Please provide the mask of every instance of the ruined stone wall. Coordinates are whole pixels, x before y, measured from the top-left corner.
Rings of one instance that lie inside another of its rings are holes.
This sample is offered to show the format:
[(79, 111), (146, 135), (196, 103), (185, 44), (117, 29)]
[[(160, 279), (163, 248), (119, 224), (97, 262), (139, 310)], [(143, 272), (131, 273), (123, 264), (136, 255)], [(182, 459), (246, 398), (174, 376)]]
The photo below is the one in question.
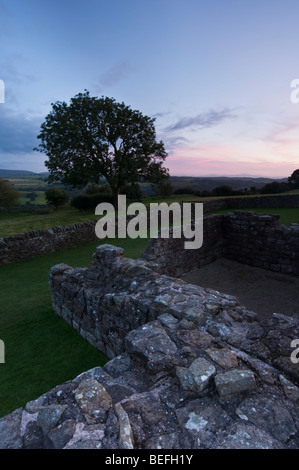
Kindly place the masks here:
[(74, 224), (67, 226), (57, 226), (47, 230), (36, 230), (20, 234), (15, 236), (11, 236), (0, 238), (0, 265), (8, 264), (41, 255), (55, 252), (61, 250), (81, 245), (86, 242), (96, 240), (95, 229), (96, 222), (91, 221), (80, 224)]
[(221, 257), (227, 258), (250, 265), (274, 271), (297, 276), (299, 275), (299, 224), (293, 224), (288, 227), (279, 224), (279, 215), (266, 215), (245, 211), (237, 211), (233, 213), (204, 216), (203, 227), (203, 246), (197, 250), (184, 250), (185, 239), (163, 238), (152, 239), (149, 245), (141, 255), (141, 258), (158, 264), (158, 271), (168, 275), (179, 276), (210, 263)]
[(294, 224), (288, 227), (279, 224), (279, 216), (269, 215), (261, 215), (250, 212), (237, 211), (223, 218), (223, 233), (224, 239), (228, 242), (223, 244), (223, 256), (236, 261), (277, 272), (299, 276), (299, 224)]
[(0, 419), (0, 448), (63, 449), (299, 449), (299, 360), (291, 361), (292, 354), (298, 357), (293, 341), (299, 337), (299, 321), (276, 313), (268, 322), (258, 323), (256, 314), (247, 310), (233, 297), (186, 283), (157, 273), (154, 265), (122, 258), (122, 250), (108, 245), (99, 247), (89, 268), (78, 269), (63, 265), (53, 267), (49, 276), (55, 313), (62, 316), (90, 341), (113, 358), (103, 367), (96, 367), (57, 387)]
[(178, 277), (185, 273), (211, 263), (223, 256), (223, 244), (227, 242), (223, 236), (223, 215), (211, 215), (209, 216), (204, 216), (203, 227), (203, 246), (199, 249), (185, 249), (183, 244), (187, 241), (184, 237), (178, 238), (172, 238), (172, 233), (170, 230), (170, 238), (157, 238), (151, 239), (148, 246), (141, 255), (141, 259), (154, 262), (158, 265), (158, 271), (168, 275)]
[[(96, 240), (95, 229), (96, 221), (79, 224), (74, 224), (67, 226), (60, 226), (54, 227), (49, 230), (37, 230), (19, 234), (19, 235), (0, 238), (0, 265), (12, 263), (37, 256), (81, 245), (90, 241)], [(260, 196), (252, 197), (220, 198), (210, 201), (203, 200), (203, 212), (206, 213), (224, 209), (236, 209), (258, 207), (299, 207), (299, 195), (280, 195), (278, 196)], [(219, 243), (213, 235), (210, 235), (216, 250)], [(211, 260), (217, 259), (218, 255), (212, 256), (211, 251), (207, 248), (211, 255)], [(208, 238), (204, 237), (207, 245)], [(211, 227), (211, 234), (215, 228)], [(201, 256), (205, 257), (202, 250)], [(204, 264), (204, 259), (199, 262)], [(212, 222), (207, 222), (207, 224), (212, 224)], [(126, 217), (129, 221), (130, 216)], [(179, 251), (179, 243), (177, 247)]]
[(239, 197), (235, 197), (219, 198), (209, 201), (205, 201), (203, 198), (203, 209), (205, 213), (226, 209), (234, 209), (259, 208), (294, 208), (299, 207), (299, 195), (297, 194), (294, 195), (287, 194), (283, 195), (255, 196)]

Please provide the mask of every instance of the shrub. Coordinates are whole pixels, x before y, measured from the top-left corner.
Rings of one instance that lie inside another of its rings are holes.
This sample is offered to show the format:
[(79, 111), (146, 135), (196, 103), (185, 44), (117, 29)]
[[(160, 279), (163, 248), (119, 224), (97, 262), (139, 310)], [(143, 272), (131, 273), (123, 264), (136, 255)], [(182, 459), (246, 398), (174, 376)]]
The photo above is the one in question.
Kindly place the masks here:
[(106, 194), (102, 193), (92, 194), (81, 193), (74, 197), (71, 202), (71, 206), (81, 211), (95, 210), (96, 206), (101, 203), (106, 202), (113, 204), (113, 198), (111, 194)]
[(143, 195), (142, 191), (139, 184), (127, 184), (122, 187), (120, 191), (120, 194), (126, 195), (128, 199), (132, 200), (133, 201), (139, 201), (142, 199)]
[(56, 209), (64, 205), (68, 202), (69, 198), (68, 194), (63, 190), (62, 189), (53, 187), (54, 188), (49, 188), (45, 193), (45, 197), (48, 204), (53, 205)]
[(0, 180), (0, 207), (6, 208), (8, 209), (14, 206), (18, 203), (19, 197), (19, 193), (7, 182), (1, 179)]

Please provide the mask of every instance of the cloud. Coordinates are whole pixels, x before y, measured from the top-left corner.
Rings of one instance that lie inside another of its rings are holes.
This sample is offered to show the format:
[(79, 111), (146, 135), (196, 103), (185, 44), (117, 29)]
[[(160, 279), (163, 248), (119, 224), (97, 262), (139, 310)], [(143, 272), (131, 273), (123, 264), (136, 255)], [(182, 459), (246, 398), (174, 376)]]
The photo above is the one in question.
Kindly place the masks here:
[(159, 112), (154, 114), (150, 117), (155, 118), (165, 117), (163, 116), (170, 114), (170, 112)]
[(131, 64), (128, 60), (125, 60), (115, 65), (100, 75), (98, 83), (101, 87), (111, 87), (115, 85), (122, 80), (127, 77), (127, 75), (131, 72), (133, 68)]
[(0, 154), (12, 154), (27, 153), (31, 152), (38, 143), (37, 136), (39, 134), (40, 128), (42, 122), (41, 119), (37, 118), (28, 119), (25, 115), (12, 112), (10, 109), (6, 108), (6, 104), (0, 104)]
[(164, 143), (167, 150), (167, 151), (171, 152), (176, 149), (181, 147), (189, 143), (189, 140), (182, 136), (171, 137), (165, 136), (166, 137), (162, 139)]
[(175, 131), (183, 129), (188, 129), (186, 128), (192, 129), (200, 127), (201, 128), (209, 128), (215, 126), (228, 119), (233, 119), (237, 116), (231, 112), (233, 111), (228, 109), (224, 109), (220, 111), (216, 111), (212, 110), (205, 113), (198, 114), (197, 116), (191, 117), (183, 117), (179, 119), (176, 123), (169, 126), (164, 130), (168, 132)]
[(33, 74), (22, 71), (22, 69), (31, 67), (31, 63), (24, 55), (20, 54), (13, 54), (8, 58), (0, 64), (1, 77), (7, 84), (12, 83), (15, 85), (19, 85), (25, 83), (29, 83), (37, 81), (37, 78)]

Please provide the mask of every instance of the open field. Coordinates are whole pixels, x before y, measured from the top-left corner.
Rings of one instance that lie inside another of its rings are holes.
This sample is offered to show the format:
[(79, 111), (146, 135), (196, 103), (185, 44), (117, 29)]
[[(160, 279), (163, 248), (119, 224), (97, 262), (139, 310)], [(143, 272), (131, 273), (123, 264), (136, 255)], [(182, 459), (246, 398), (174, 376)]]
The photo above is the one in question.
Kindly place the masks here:
[[(47, 230), (55, 226), (65, 226), (77, 223), (82, 223), (93, 220), (98, 220), (100, 216), (96, 216), (93, 212), (81, 212), (69, 206), (56, 210), (51, 210), (50, 213), (41, 214), (30, 212), (12, 212), (0, 213), (0, 237), (10, 236), (34, 230)], [(260, 213), (270, 213), (280, 214), (280, 223), (286, 225), (293, 223), (299, 223), (299, 209), (295, 208), (271, 208), (257, 209), (253, 208), (245, 210), (251, 210)], [(190, 201), (190, 195), (181, 196), (173, 196), (163, 199), (163, 202), (169, 203), (183, 201)], [(141, 201), (147, 208), (151, 202), (161, 202), (161, 199), (155, 198), (145, 198)], [(192, 198), (192, 201), (201, 202), (215, 199), (217, 198)], [(234, 211), (225, 209), (214, 213), (224, 213)]]
[[(81, 223), (93, 220), (98, 220), (100, 216), (96, 216), (92, 211), (81, 212), (69, 206), (64, 207), (57, 210), (52, 209), (50, 213), (43, 214), (33, 213), (32, 211), (26, 212), (10, 212), (0, 213), (0, 237), (11, 236), (21, 233), (28, 232), (34, 230), (47, 230), (55, 226), (65, 226), (77, 223)], [(163, 199), (163, 202), (169, 203), (177, 201), (187, 200), (191, 199), (187, 196), (171, 196), (171, 197)], [(152, 202), (161, 202), (161, 199), (155, 198), (146, 198), (141, 201), (147, 207)], [(197, 200), (200, 201), (199, 197)]]
[[(88, 243), (83, 246), (0, 267), (1, 302), (0, 321), (0, 338), (5, 342), (5, 363), (0, 364), (1, 379), (0, 384), (0, 417), (24, 405), (57, 385), (75, 377), (85, 370), (104, 364), (107, 359), (87, 342), (73, 329), (53, 313), (48, 282), (48, 274), (51, 266), (63, 262), (75, 267), (84, 267), (89, 265), (95, 248), (102, 243), (100, 241)], [(112, 240), (113, 244), (124, 247), (126, 257), (137, 258), (148, 243), (147, 239), (131, 240)]]

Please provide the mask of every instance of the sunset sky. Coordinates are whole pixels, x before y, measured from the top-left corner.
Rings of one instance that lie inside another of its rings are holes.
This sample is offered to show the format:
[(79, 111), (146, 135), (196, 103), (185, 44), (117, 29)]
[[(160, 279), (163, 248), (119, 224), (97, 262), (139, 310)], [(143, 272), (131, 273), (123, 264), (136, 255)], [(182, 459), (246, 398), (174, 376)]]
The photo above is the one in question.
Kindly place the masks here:
[(32, 150), (38, 144), (37, 137), (41, 125), (53, 102), (64, 101), (87, 89), (92, 96), (110, 96), (155, 119), (157, 138), (164, 141), (168, 156), (165, 164), (173, 175), (203, 176), (214, 175), (239, 175), (277, 177), (286, 177), (299, 167), (299, 102), (291, 102), (292, 81), (298, 79), (298, 99), (299, 95), (299, 0), (84, 0), (0, 0), (0, 78), (5, 84), (5, 103), (0, 102), (0, 168), (29, 170), (37, 172), (46, 171), (44, 164), (46, 156)]

